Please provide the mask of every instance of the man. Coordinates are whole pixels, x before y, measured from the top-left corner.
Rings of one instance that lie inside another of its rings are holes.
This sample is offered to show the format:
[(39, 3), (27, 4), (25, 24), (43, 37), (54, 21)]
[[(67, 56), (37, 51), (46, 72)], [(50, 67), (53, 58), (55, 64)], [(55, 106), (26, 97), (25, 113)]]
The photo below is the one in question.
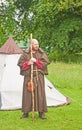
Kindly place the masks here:
[(37, 40), (36, 39), (32, 39), (31, 41), (32, 47), (32, 53), (33, 57), (31, 57), (31, 50), (30, 48), (25, 50), (24, 52), (19, 59), (18, 63), (18, 67), (19, 65), (21, 72), (20, 70), (20, 74), (24, 76), (23, 91), (22, 106), (22, 110), (23, 114), (21, 118), (25, 118), (28, 117), (29, 112), (33, 111), (32, 110), (32, 92), (30, 92), (29, 88), (28, 90), (29, 85), (28, 84), (30, 80), (31, 76), (31, 66), (33, 63), (33, 83), (35, 88), (34, 91), (34, 111), (37, 111), (39, 113), (39, 117), (42, 119), (46, 119), (45, 114), (43, 113), (47, 112), (46, 96), (45, 93), (45, 86), (44, 75), (47, 75), (48, 73), (47, 66), (50, 62), (47, 56), (41, 48), (39, 48), (39, 44)]

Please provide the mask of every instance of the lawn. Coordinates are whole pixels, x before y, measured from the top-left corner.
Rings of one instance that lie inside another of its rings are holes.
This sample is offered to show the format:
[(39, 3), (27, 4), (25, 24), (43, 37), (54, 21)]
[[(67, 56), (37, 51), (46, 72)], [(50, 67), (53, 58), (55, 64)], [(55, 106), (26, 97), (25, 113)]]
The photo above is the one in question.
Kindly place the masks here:
[(47, 77), (54, 85), (60, 92), (66, 96), (69, 96), (71, 100), (71, 103), (72, 104), (59, 107), (49, 107), (48, 109), (48, 113), (46, 113), (47, 120), (42, 120), (39, 118), (38, 117), (38, 113), (35, 113), (35, 118), (33, 122), (32, 119), (32, 113), (30, 113), (29, 117), (26, 119), (20, 119), (21, 113), (22, 115), (21, 110), (7, 111), (0, 111), (0, 129), (3, 130), (82, 130), (82, 65), (80, 64), (74, 64), (56, 63), (51, 63), (48, 68), (49, 70), (49, 74)]

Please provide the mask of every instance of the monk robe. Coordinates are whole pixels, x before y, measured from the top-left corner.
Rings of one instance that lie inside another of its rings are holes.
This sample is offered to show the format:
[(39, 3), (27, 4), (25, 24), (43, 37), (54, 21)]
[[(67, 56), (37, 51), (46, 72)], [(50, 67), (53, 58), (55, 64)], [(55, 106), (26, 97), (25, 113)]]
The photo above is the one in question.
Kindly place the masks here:
[[(47, 75), (48, 73), (48, 71), (47, 66), (50, 62), (47, 56), (41, 48), (39, 48), (38, 51), (36, 51), (33, 55), (34, 58), (36, 58), (36, 62), (33, 65), (33, 82), (35, 87), (34, 94), (34, 111), (43, 112), (47, 112), (47, 105), (46, 101), (45, 88), (45, 84), (44, 75)], [(32, 93), (27, 90), (27, 85), (30, 80), (31, 76), (31, 67), (32, 66), (28, 65), (28, 62), (30, 59), (31, 58), (30, 49), (26, 49), (20, 57), (18, 63), (19, 68), (20, 66), (20, 74), (24, 76), (23, 88), (22, 107), (22, 112), (27, 113), (32, 111)]]

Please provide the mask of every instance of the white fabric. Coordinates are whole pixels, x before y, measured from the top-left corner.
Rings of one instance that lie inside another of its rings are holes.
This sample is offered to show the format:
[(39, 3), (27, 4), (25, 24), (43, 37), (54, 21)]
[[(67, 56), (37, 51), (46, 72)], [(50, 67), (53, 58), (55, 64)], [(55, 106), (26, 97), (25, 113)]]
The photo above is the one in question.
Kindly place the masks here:
[(47, 100), (47, 106), (58, 106), (66, 103), (67, 101), (66, 102), (66, 97), (57, 90), (50, 81), (46, 78), (45, 79), (45, 89)]
[(22, 92), (23, 80), (23, 76), (20, 75), (20, 70), (18, 66), (17, 65), (17, 64), (20, 54), (8, 55), (1, 55), (0, 53), (0, 104), (1, 108), (0, 109), (13, 109), (17, 108), (15, 109), (21, 108), (22, 98)]

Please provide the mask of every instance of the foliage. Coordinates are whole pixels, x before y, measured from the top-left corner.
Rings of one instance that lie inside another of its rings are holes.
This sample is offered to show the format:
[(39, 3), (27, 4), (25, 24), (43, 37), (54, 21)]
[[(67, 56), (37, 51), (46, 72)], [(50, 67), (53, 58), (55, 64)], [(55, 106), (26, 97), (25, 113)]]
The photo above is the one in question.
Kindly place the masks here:
[[(26, 0), (22, 1), (24, 0), (17, 1), (19, 0), (15, 1), (17, 0), (6, 0), (6, 2), (1, 2), (0, 7), (0, 36), (1, 34), (0, 41), (0, 45), (1, 47), (4, 43), (8, 38), (8, 37), (12, 36), (17, 42), (18, 40), (18, 44), (20, 41), (23, 41), (24, 44), (24, 40), (25, 36), (29, 33), (28, 32), (21, 28), (20, 23), (21, 25), (21, 19), (23, 19), (23, 13), (24, 15), (25, 11), (28, 11), (30, 5), (32, 1), (33, 0), (29, 0), (28, 3)], [(25, 43), (27, 39), (27, 38), (26, 36)]]
[(23, 13), (29, 10), (29, 8), (32, 2), (32, 0), (27, 0), (29, 1), (25, 0), (14, 0), (14, 4), (15, 4), (17, 8), (20, 12), (19, 17), (21, 14), (22, 13)]
[(82, 51), (82, 0), (36, 0), (28, 0), (28, 2), (25, 0), (7, 0), (7, 4), (1, 4), (0, 13), (0, 36), (1, 34), (0, 43), (0, 47), (8, 37), (12, 34), (17, 43), (21, 43), (21, 41), (23, 45), (27, 45), (29, 37), (31, 32), (33, 33), (33, 37), (37, 38), (40, 44), (40, 45), (46, 52), (53, 61), (55, 57), (51, 57), (51, 55), (56, 57), (55, 58), (55, 60), (57, 60), (64, 59), (64, 57), (65, 57), (72, 54), (76, 55), (78, 53), (80, 54)]
[(82, 36), (81, 38), (82, 32), (82, 18), (81, 20), (82, 14), (81, 15), (82, 11), (81, 9), (82, 5), (82, 1), (75, 2), (72, 0), (73, 1), (68, 1), (50, 2), (46, 2), (45, 5), (42, 1), (42, 3), (38, 3), (34, 9), (33, 7), (33, 11), (35, 15), (34, 20), (34, 26), (33, 24), (34, 29), (32, 30), (34, 30), (33, 34), (38, 38), (41, 43), (41, 46), (50, 54), (55, 52), (58, 55), (63, 57), (69, 54), (73, 53), (73, 54), (78, 52), (79, 54), (82, 50)]
[(15, 6), (11, 3), (13, 2), (8, 3), (8, 2), (4, 3), (1, 3), (0, 8), (0, 36), (1, 34), (0, 41), (0, 46), (7, 40), (9, 36), (15, 36), (17, 33), (17, 22), (15, 20), (15, 15), (14, 17), (15, 13)]

